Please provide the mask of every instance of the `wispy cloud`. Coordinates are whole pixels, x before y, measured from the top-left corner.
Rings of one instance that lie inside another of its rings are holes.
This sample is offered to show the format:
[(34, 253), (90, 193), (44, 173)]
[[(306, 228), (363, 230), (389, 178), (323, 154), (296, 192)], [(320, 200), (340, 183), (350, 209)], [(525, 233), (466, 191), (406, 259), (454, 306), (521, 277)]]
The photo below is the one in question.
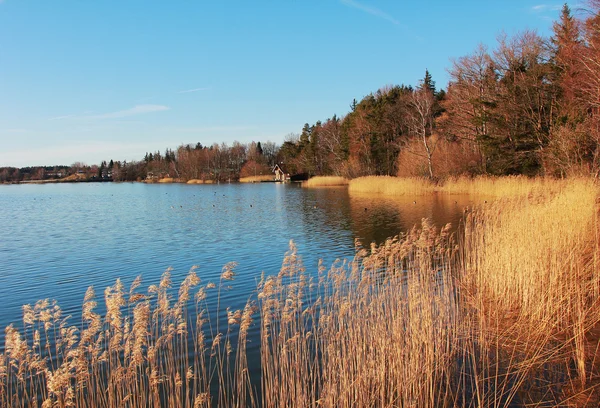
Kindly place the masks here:
[(119, 118), (123, 118), (145, 114), (169, 110), (171, 109), (167, 106), (163, 105), (141, 104), (128, 109), (100, 114), (91, 114), (91, 112), (86, 112), (86, 114), (80, 115), (75, 115), (73, 114), (60, 116), (49, 118), (49, 120), (79, 119), (90, 120), (114, 119)]
[(176, 93), (180, 94), (189, 93), (208, 90), (211, 88), (205, 87), (201, 87), (203, 88), (198, 88), (186, 90), (180, 91)]
[(77, 116), (72, 114), (70, 115), (66, 115), (54, 117), (47, 119), (52, 121), (57, 120), (62, 120), (70, 118), (73, 118)]
[(357, 9), (374, 16), (388, 21), (396, 25), (400, 25), (399, 21), (389, 14), (377, 8), (368, 6), (353, 0), (339, 0), (345, 6)]
[(137, 105), (131, 108), (119, 111), (113, 112), (97, 115), (88, 116), (87, 118), (92, 119), (104, 119), (121, 118), (162, 111), (165, 111), (170, 109), (169, 107), (162, 105), (156, 105), (146, 104), (144, 105)]
[(563, 5), (551, 4), (539, 4), (531, 7), (531, 11), (538, 13), (549, 11), (556, 11), (561, 10), (562, 6)]

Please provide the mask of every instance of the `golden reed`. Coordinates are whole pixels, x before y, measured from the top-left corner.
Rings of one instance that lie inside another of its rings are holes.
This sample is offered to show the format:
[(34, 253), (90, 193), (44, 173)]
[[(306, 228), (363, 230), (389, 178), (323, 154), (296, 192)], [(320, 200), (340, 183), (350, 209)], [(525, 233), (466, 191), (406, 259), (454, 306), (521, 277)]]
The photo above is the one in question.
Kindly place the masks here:
[(335, 176), (317, 176), (309, 179), (303, 182), (302, 185), (304, 187), (317, 187), (338, 186), (344, 186), (349, 184), (349, 180), (343, 177)]

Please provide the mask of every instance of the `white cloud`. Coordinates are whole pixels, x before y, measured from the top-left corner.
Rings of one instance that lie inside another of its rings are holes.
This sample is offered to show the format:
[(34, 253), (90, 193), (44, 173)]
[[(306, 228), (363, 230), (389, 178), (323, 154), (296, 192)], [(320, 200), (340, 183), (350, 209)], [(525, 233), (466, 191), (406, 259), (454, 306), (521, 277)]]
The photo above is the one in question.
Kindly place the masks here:
[(81, 115), (77, 115), (73, 114), (54, 117), (47, 119), (53, 121), (57, 120), (72, 119), (84, 119), (88, 120), (93, 119), (112, 119), (129, 117), (144, 114), (163, 111), (170, 110), (169, 106), (148, 104), (140, 104), (128, 109), (101, 114), (91, 114), (92, 112), (88, 111)]
[(180, 94), (189, 93), (208, 90), (211, 88), (205, 87), (202, 88), (198, 88), (186, 90), (180, 91), (176, 93)]
[(86, 119), (108, 119), (128, 117), (137, 115), (169, 110), (170, 108), (166, 106), (162, 105), (156, 105), (146, 104), (144, 105), (137, 105), (132, 108), (119, 111), (96, 115), (87, 116)]
[(377, 8), (365, 5), (353, 0), (339, 0), (345, 6), (357, 9), (374, 16), (388, 21), (396, 25), (400, 25), (399, 21), (389, 14)]
[(70, 115), (66, 115), (54, 117), (47, 119), (52, 121), (55, 120), (61, 120), (75, 117), (77, 116), (72, 114)]
[(557, 11), (562, 9), (562, 5), (548, 4), (540, 4), (531, 7), (531, 11), (538, 13), (544, 12), (547, 11)]

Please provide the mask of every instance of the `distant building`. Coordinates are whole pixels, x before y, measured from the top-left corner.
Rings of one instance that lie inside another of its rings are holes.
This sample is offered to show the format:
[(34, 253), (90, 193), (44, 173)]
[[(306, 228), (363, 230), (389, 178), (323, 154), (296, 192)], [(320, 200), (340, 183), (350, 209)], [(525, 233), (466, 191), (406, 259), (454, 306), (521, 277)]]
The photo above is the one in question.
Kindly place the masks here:
[(275, 175), (275, 181), (280, 182), (284, 182), (288, 180), (289, 180), (289, 175), (284, 172), (280, 167), (280, 166), (276, 164), (273, 169), (273, 171)]

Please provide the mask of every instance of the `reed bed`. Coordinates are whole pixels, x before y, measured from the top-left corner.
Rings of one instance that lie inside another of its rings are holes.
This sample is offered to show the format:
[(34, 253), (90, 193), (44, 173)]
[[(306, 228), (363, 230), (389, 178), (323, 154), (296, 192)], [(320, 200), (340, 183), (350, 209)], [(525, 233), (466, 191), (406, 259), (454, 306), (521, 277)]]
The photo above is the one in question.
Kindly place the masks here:
[(252, 183), (263, 182), (274, 181), (274, 175), (270, 174), (266, 174), (268, 175), (259, 175), (255, 176), (241, 177), (239, 180), (240, 183)]
[(173, 183), (175, 181), (174, 178), (169, 177), (167, 178), (162, 178), (158, 180), (158, 183)]
[(194, 179), (190, 179), (192, 180), (188, 180), (186, 184), (212, 184), (215, 182), (212, 180)]
[[(244, 406), (253, 404), (253, 396), (250, 392), (245, 347), (247, 332), (252, 322), (254, 307), (250, 301), (243, 310), (208, 311), (206, 297), (212, 295), (219, 297), (227, 282), (233, 279), (235, 264), (227, 264), (223, 269), (220, 282), (201, 285), (194, 268), (180, 285), (177, 298), (172, 296), (170, 270), (166, 271), (157, 285), (151, 285), (145, 293), (137, 293), (142, 279), (137, 277), (127, 291), (120, 280), (104, 291), (105, 314), (98, 314), (95, 290), (91, 286), (84, 296), (81, 325), (72, 325), (56, 303), (45, 300), (23, 307), (23, 321), (20, 330), (11, 325), (6, 328), (5, 351), (0, 357), (0, 407), (179, 407)], [(211, 321), (210, 314), (226, 316), (226, 327), (219, 327), (218, 321)]]
[(309, 179), (303, 182), (301, 186), (310, 188), (313, 187), (323, 187), (340, 186), (344, 186), (349, 184), (349, 180), (343, 177), (335, 176), (317, 176)]
[(467, 177), (451, 178), (437, 184), (427, 179), (421, 178), (382, 176), (368, 176), (354, 179), (349, 182), (349, 192), (379, 194), (394, 196), (416, 196), (434, 193), (453, 194), (464, 194), (494, 197), (515, 197), (530, 196), (543, 197), (560, 191), (572, 181), (544, 178), (529, 178), (522, 176), (492, 177), (483, 176), (471, 178)]
[[(318, 271), (307, 271), (292, 242), (277, 276), (261, 276), (256, 297), (238, 310), (207, 310), (206, 296), (217, 296), (235, 275), (233, 263), (225, 266), (219, 283), (202, 285), (193, 269), (172, 300), (169, 294), (172, 284), (167, 270), (160, 283), (139, 294), (140, 279), (127, 292), (120, 281), (105, 290), (106, 314), (99, 316), (92, 288), (85, 295), (81, 326), (70, 326), (56, 305), (45, 300), (24, 308), (23, 324), (8, 327), (4, 354), (0, 354), (0, 407), (116, 407), (287, 406), (310, 407), (428, 407), (597, 406), (600, 401), (600, 292), (597, 187), (592, 181), (583, 179), (564, 182), (531, 181), (532, 185), (468, 212), (460, 238), (452, 237), (449, 226), (437, 230), (427, 219), (408, 233), (366, 248), (357, 242), (355, 258), (336, 261), (329, 269), (321, 264)], [(260, 327), (260, 379), (250, 379), (247, 352), (248, 329), (254, 325)], [(506, 183), (527, 183), (524, 179)]]
[[(520, 339), (535, 335), (544, 336), (549, 343), (557, 343), (553, 358), (559, 357), (570, 361), (575, 370), (565, 368), (562, 373), (576, 378), (577, 387), (571, 382), (572, 389), (580, 388), (578, 392), (593, 391), (597, 394), (599, 369), (598, 354), (600, 314), (600, 291), (597, 189), (591, 180), (543, 183), (535, 180), (530, 192), (522, 189), (522, 196), (508, 200), (502, 200), (476, 210), (467, 218), (464, 247), (464, 260), (462, 282), (465, 286), (463, 291), (477, 307), (480, 321), (503, 326), (512, 326), (516, 338)], [(545, 192), (534, 193), (544, 183)], [(592, 384), (592, 388), (586, 388), (586, 384)]]
[(435, 191), (435, 185), (427, 179), (423, 178), (400, 178), (389, 176), (367, 176), (354, 179), (349, 182), (349, 192), (364, 193), (382, 194), (394, 196), (401, 196), (405, 195), (414, 196), (430, 194)]
[(481, 195), (495, 197), (517, 197), (530, 196), (542, 197), (546, 196), (550, 193), (555, 193), (561, 191), (566, 185), (570, 184), (573, 180), (568, 181), (548, 178), (528, 178), (524, 176), (490, 177), (481, 176), (473, 178), (464, 177), (456, 178), (450, 178), (437, 187), (435, 191), (448, 194), (462, 194)]

